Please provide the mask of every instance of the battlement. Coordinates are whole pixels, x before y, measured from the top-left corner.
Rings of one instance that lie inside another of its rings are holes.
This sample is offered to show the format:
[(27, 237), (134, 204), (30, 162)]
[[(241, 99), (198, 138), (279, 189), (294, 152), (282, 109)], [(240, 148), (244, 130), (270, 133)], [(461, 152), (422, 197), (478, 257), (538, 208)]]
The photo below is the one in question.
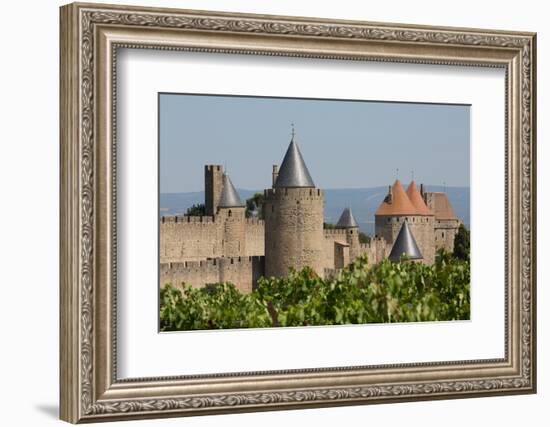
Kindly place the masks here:
[(347, 229), (323, 229), (323, 230), (325, 237), (336, 236), (346, 236), (347, 232)]
[(223, 169), (222, 165), (208, 164), (210, 165), (205, 165), (205, 171), (211, 172), (212, 171), (218, 171), (222, 172), (223, 170)]
[(162, 263), (160, 265), (161, 273), (165, 273), (171, 271), (178, 271), (202, 269), (205, 269), (224, 267), (232, 265), (246, 265), (261, 262), (264, 256), (243, 256), (241, 257), (225, 257), (213, 258), (197, 261), (174, 262)]
[(164, 224), (165, 223), (183, 223), (204, 224), (211, 224), (215, 222), (215, 216), (203, 216), (177, 215), (175, 216), (162, 216), (160, 222)]
[(387, 244), (386, 240), (382, 237), (378, 236), (373, 236), (375, 237), (371, 237), (371, 241), (368, 243), (360, 243), (360, 248), (361, 252), (377, 248), (385, 247)]
[(246, 218), (246, 224), (248, 225), (252, 225), (265, 226), (265, 222), (263, 219), (253, 218)]
[(375, 219), (379, 222), (382, 221), (388, 223), (392, 222), (393, 223), (398, 223), (406, 221), (410, 223), (427, 223), (431, 220), (433, 220), (433, 215), (415, 215), (408, 214), (404, 215), (375, 215)]
[(434, 225), (435, 228), (439, 229), (443, 228), (448, 229), (453, 229), (457, 228), (460, 224), (460, 220), (456, 219), (436, 219)]
[(292, 200), (296, 199), (305, 200), (319, 200), (323, 198), (323, 190), (316, 188), (272, 188), (264, 190), (264, 195), (266, 199), (277, 200), (285, 200), (289, 199)]
[(162, 287), (169, 283), (175, 286), (179, 286), (185, 284), (200, 288), (210, 283), (232, 283), (242, 292), (248, 293), (251, 292), (259, 277), (264, 275), (264, 256), (247, 256), (243, 257), (225, 257), (205, 259), (198, 261), (176, 262), (160, 263), (159, 279)]

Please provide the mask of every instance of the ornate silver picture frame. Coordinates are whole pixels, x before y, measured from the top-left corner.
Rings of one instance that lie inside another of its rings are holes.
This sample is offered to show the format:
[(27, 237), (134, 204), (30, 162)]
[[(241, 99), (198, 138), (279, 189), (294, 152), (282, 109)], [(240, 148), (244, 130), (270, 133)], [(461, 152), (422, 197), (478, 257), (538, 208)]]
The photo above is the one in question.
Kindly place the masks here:
[[(71, 423), (287, 409), (529, 393), (536, 392), (536, 35), (532, 33), (403, 25), (288, 17), (74, 3), (61, 8), (60, 75), (61, 200), (60, 205), (60, 418)], [(162, 377), (120, 378), (116, 351), (121, 339), (117, 332), (117, 229), (117, 101), (117, 54), (120, 49), (144, 49), (274, 57), (314, 58), (318, 60), (367, 61), (391, 63), (499, 68), (505, 71), (505, 82), (501, 97), (505, 99), (504, 160), (504, 238), (504, 349), (502, 358), (374, 365), (322, 367)]]

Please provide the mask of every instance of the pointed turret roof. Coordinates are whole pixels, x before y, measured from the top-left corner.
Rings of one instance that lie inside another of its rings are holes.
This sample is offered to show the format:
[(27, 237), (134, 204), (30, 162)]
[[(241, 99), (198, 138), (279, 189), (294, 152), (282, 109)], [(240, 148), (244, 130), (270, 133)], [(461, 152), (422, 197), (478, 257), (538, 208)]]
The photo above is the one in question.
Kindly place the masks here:
[(275, 188), (294, 187), (316, 187), (310, 175), (297, 144), (294, 140), (294, 134), (287, 150), (280, 168), (277, 179), (274, 185)]
[(415, 181), (413, 180), (409, 185), (406, 192), (407, 195), (412, 204), (416, 209), (419, 215), (433, 215), (433, 213), (426, 205), (420, 193), (417, 188)]
[(423, 257), (411, 231), (408, 226), (407, 220), (406, 222), (405, 220), (394, 243), (389, 257), (390, 261), (397, 262), (404, 255), (413, 260), (422, 259)]
[(223, 186), (220, 198), (219, 205), (217, 205), (221, 208), (240, 207), (244, 206), (239, 196), (228, 175), (229, 174), (223, 173)]
[(457, 219), (451, 204), (446, 193), (440, 192), (432, 192), (433, 208), (432, 206), (436, 219), (446, 220), (447, 219)]
[(346, 208), (342, 213), (336, 225), (337, 228), (347, 228), (358, 227), (358, 225), (355, 219), (351, 210), (351, 208)]
[(382, 202), (375, 213), (376, 216), (409, 215), (418, 215), (417, 209), (413, 205), (402, 186), (398, 178), (391, 188), (391, 192)]

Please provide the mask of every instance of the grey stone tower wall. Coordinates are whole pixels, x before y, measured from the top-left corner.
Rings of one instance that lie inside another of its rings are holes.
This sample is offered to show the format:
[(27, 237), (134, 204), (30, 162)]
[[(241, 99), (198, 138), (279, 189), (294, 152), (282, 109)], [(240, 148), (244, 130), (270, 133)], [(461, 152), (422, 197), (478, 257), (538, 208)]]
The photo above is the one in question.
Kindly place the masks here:
[(437, 250), (442, 248), (451, 253), (454, 249), (454, 240), (459, 228), (460, 222), (458, 219), (449, 219), (447, 220), (435, 220), (434, 230), (435, 238), (435, 249)]
[[(451, 252), (454, 250), (454, 240), (459, 228), (461, 221), (456, 218), (438, 218), (436, 217), (434, 221), (434, 239), (433, 243), (436, 251), (440, 249), (444, 249)], [(431, 210), (435, 211), (436, 199), (436, 193), (430, 192), (424, 192), (423, 197), (426, 204)]]
[(265, 190), (264, 214), (265, 228), (265, 271), (267, 276), (282, 277), (286, 276), (291, 268), (300, 269), (308, 265), (319, 274), (323, 275), (324, 238), (323, 231), (323, 193), (320, 189), (312, 188), (278, 188)]
[[(411, 230), (423, 255), (423, 262), (430, 265), (434, 263), (435, 259), (434, 230), (434, 216), (416, 216), (412, 225)], [(411, 225), (410, 221), (408, 225)]]
[(222, 224), (222, 256), (226, 257), (245, 256), (247, 252), (246, 249), (246, 230), (245, 207), (233, 207), (231, 208), (219, 208), (216, 220)]
[(361, 252), (359, 237), (359, 228), (347, 228), (346, 231), (346, 239), (349, 246), (350, 260), (354, 260), (358, 256), (362, 253)]
[(407, 220), (410, 229), (416, 241), (423, 256), (423, 262), (427, 264), (432, 264), (435, 259), (434, 230), (434, 216), (428, 216), (413, 215), (403, 216), (383, 216), (379, 215), (375, 217), (375, 234), (385, 239), (391, 247), (394, 243), (404, 221)]
[(216, 215), (223, 185), (223, 169), (221, 165), (205, 165), (205, 205), (206, 215), (212, 216)]

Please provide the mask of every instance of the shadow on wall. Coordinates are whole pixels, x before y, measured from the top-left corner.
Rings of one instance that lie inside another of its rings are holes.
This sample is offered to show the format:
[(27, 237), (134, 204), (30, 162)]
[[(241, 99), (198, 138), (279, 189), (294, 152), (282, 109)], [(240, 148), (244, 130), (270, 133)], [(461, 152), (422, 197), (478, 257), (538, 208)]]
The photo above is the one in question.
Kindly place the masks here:
[(34, 407), (38, 410), (38, 411), (50, 417), (55, 419), (59, 419), (59, 408), (57, 404), (39, 404)]

